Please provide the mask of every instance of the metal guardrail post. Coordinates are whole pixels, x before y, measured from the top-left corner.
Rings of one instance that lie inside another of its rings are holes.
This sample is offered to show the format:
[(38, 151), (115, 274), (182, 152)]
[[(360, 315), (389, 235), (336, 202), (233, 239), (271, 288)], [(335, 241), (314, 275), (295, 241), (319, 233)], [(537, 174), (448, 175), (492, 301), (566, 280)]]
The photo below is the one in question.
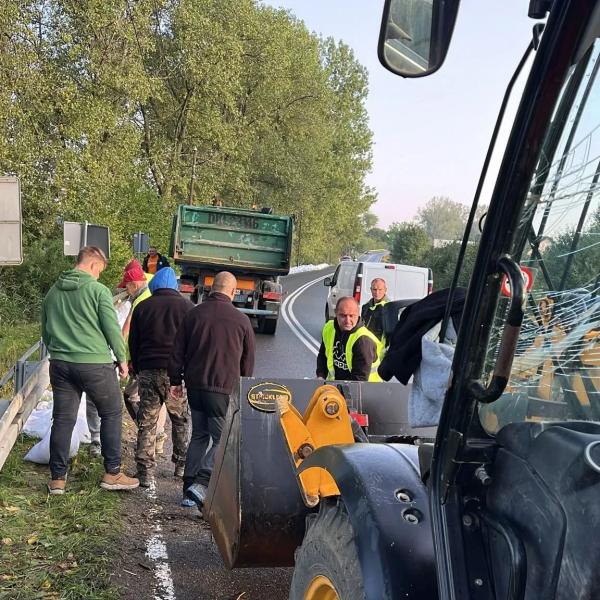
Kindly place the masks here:
[(22, 360), (18, 360), (15, 366), (15, 392), (19, 392), (22, 388), (24, 384), (25, 370), (26, 361)]

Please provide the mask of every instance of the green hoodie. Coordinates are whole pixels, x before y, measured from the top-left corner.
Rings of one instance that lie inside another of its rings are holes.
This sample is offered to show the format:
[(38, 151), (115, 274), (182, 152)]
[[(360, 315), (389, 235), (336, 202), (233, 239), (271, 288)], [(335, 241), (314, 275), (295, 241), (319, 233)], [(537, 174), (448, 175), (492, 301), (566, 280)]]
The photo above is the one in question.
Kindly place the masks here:
[(114, 308), (110, 291), (86, 272), (76, 269), (71, 269), (63, 272), (45, 297), (42, 308), (42, 337), (52, 359), (76, 363), (112, 363), (111, 348), (118, 361), (126, 361), (125, 345)]

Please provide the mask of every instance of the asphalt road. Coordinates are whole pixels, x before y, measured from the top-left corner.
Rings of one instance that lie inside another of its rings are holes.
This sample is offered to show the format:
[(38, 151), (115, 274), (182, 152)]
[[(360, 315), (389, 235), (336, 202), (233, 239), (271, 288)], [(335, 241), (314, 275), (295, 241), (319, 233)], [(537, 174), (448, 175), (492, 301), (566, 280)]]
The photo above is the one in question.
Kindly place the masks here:
[[(158, 467), (156, 490), (137, 491), (127, 496), (125, 507), (126, 534), (119, 550), (119, 559), (114, 577), (124, 599), (150, 598), (156, 600), (287, 600), (292, 570), (283, 568), (271, 569), (240, 569), (229, 571), (224, 567), (208, 526), (200, 517), (196, 508), (180, 508), (181, 480), (173, 478), (173, 469), (167, 449)], [(332, 273), (333, 269), (296, 274), (283, 279), (286, 301), (285, 319), (280, 318), (277, 332), (275, 336), (256, 335), (257, 346), (255, 376), (301, 378), (314, 377), (318, 342), (324, 319), (324, 310), (327, 291), (321, 281), (304, 288), (309, 282)], [(132, 424), (129, 428), (129, 465), (135, 432)], [(293, 329), (299, 329), (297, 323), (305, 330), (296, 335)]]

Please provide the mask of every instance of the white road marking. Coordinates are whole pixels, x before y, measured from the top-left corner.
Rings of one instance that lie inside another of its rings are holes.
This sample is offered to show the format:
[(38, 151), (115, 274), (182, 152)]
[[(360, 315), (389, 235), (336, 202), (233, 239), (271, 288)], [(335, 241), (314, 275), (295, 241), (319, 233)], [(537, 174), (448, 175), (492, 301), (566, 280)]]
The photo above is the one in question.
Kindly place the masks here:
[(320, 346), (320, 341), (311, 335), (300, 323), (296, 317), (293, 310), (294, 304), (300, 295), (308, 288), (324, 279), (331, 274), (321, 276), (304, 284), (287, 297), (284, 301), (282, 307), (282, 313), (284, 320), (296, 336), (310, 352), (316, 356)]
[(154, 589), (153, 600), (176, 600), (174, 584), (169, 564), (167, 548), (162, 535), (162, 529), (159, 521), (160, 511), (157, 505), (157, 497), (155, 483), (148, 488), (146, 496), (152, 501), (152, 507), (146, 512), (153, 522), (152, 528), (153, 532), (146, 542), (146, 556), (154, 562), (154, 576), (156, 580), (156, 584)]

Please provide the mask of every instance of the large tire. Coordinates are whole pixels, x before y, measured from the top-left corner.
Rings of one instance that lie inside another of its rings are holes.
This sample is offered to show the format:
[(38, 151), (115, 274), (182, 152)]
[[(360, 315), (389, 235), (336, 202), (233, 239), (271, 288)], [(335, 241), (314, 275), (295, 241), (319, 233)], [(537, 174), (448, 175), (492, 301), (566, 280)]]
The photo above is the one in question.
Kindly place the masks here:
[[(332, 591), (329, 596), (323, 594), (323, 590), (314, 591), (320, 583), (326, 587), (331, 584), (340, 600), (364, 600), (365, 596), (363, 579), (353, 529), (346, 508), (341, 500), (321, 500), (319, 513), (307, 516), (307, 530), (300, 548), (296, 551), (295, 564), (289, 600), (314, 600), (321, 597), (335, 598)], [(312, 593), (308, 593), (312, 588)]]
[(276, 331), (278, 319), (263, 318), (259, 326), (259, 332), (265, 334), (270, 335), (274, 335)]

